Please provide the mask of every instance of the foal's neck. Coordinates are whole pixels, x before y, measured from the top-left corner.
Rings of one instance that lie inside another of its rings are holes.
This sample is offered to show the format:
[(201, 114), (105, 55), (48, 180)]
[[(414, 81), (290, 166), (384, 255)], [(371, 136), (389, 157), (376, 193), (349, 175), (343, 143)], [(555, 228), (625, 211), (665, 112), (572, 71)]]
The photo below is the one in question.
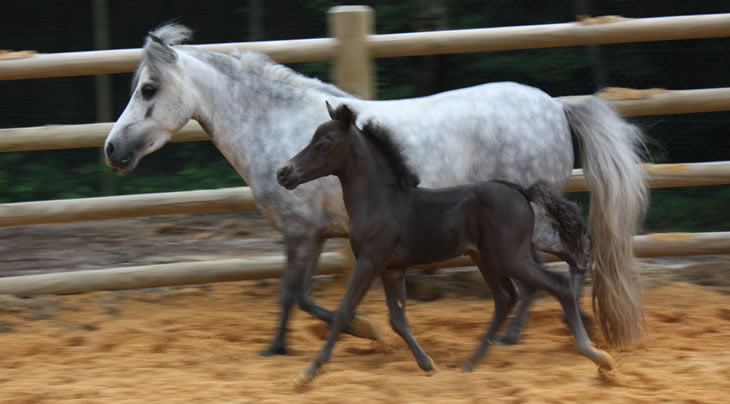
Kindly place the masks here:
[(387, 159), (374, 143), (356, 131), (352, 132), (344, 167), (336, 175), (341, 182), (345, 206), (351, 218), (358, 213), (384, 209), (391, 205), (399, 202), (402, 198), (411, 192), (410, 188), (403, 189), (399, 184), (400, 179), (396, 176), (389, 164)]

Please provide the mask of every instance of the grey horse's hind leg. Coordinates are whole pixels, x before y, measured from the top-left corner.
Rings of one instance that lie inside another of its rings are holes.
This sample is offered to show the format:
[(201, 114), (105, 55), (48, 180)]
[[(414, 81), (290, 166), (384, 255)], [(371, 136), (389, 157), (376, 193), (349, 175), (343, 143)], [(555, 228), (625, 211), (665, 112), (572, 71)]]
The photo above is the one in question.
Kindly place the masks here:
[(580, 311), (569, 280), (561, 274), (555, 273), (548, 271), (532, 271), (519, 274), (522, 281), (529, 284), (534, 288), (545, 289), (556, 297), (560, 303), (564, 311), (566, 321), (575, 339), (576, 346), (581, 353), (590, 359), (600, 367), (607, 369), (613, 369), (615, 365), (612, 357), (607, 353), (599, 349), (595, 348), (586, 331), (580, 315)]
[(287, 265), (285, 269), (280, 291), (280, 297), (281, 311), (278, 331), (270, 347), (259, 353), (263, 356), (282, 355), (287, 354), (286, 341), (287, 326), (293, 304), (298, 300), (301, 307), (329, 324), (332, 320), (333, 313), (315, 304), (309, 295), (309, 287), (311, 283), (311, 277), (317, 266), (318, 259), (323, 246), (323, 240), (313, 236), (285, 236), (287, 260)]
[[(506, 345), (513, 345), (518, 344), (525, 325), (529, 317), (529, 310), (533, 303), (536, 295), (537, 290), (526, 284), (520, 283), (520, 291), (522, 292), (519, 296), (520, 303), (517, 311), (511, 322), (509, 323), (504, 335), (496, 340), (499, 344)], [(537, 265), (542, 269), (544, 269), (544, 264), (540, 254), (533, 250), (533, 257)]]
[[(533, 235), (533, 245), (538, 250), (552, 254), (567, 262), (570, 269), (571, 289), (577, 302), (579, 302), (585, 277), (589, 251), (574, 251), (563, 244), (560, 236), (542, 206), (532, 203), (536, 217), (535, 228)], [(497, 340), (500, 344), (513, 345), (518, 343), (524, 327), (529, 317), (529, 310), (536, 296), (536, 290), (525, 283), (520, 283), (521, 287), (520, 305), (515, 316), (508, 326), (507, 330), (503, 336)], [(542, 271), (546, 271), (543, 261), (539, 253), (533, 250), (533, 258)], [(584, 323), (588, 324), (593, 320), (590, 316), (579, 310), (580, 315)], [(590, 241), (586, 240), (583, 245), (589, 247)]]
[(480, 256), (476, 254), (472, 254), (472, 259), (477, 263), (481, 273), (491, 289), (493, 294), (495, 308), (492, 320), (488, 325), (486, 331), (483, 335), (480, 343), (470, 357), (463, 363), (462, 368), (465, 371), (472, 371), (475, 364), (485, 355), (497, 332), (518, 299), (518, 294), (513, 281), (509, 278), (494, 271), (493, 266), (485, 263)]
[[(508, 327), (504, 335), (496, 340), (498, 343), (504, 345), (513, 345), (518, 344), (526, 323), (529, 318), (529, 310), (535, 299), (537, 291), (529, 285), (520, 282), (520, 302), (517, 312)], [(577, 302), (580, 302), (585, 276), (586, 276), (585, 269), (577, 266), (571, 258), (561, 252), (547, 251), (550, 253), (564, 260), (569, 265), (570, 271), (571, 290)], [(593, 320), (591, 316), (582, 311), (578, 305), (579, 312), (584, 325), (590, 326)], [(546, 271), (543, 261), (539, 253), (533, 252), (534, 258), (541, 270)]]
[[(539, 204), (535, 203), (531, 203), (535, 216), (535, 226), (532, 239), (535, 248), (532, 251), (532, 256), (534, 261), (541, 270), (545, 270), (544, 263), (541, 256), (535, 249), (545, 251), (562, 250), (562, 244), (560, 238), (544, 208)], [(528, 284), (520, 283), (520, 303), (516, 314), (512, 321), (508, 325), (507, 330), (503, 336), (497, 339), (498, 344), (511, 345), (518, 344), (524, 327), (529, 317), (529, 310), (533, 303), (536, 296), (536, 290)]]

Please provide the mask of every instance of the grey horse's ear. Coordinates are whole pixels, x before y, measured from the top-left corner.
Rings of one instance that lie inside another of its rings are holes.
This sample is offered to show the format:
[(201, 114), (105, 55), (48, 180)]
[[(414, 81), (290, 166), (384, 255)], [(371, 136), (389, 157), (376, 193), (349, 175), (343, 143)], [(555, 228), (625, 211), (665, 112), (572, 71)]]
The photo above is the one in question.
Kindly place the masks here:
[(163, 42), (160, 38), (153, 34), (148, 34), (148, 39), (145, 44), (143, 52), (145, 57), (149, 63), (150, 67), (153, 68), (162, 64), (172, 64), (176, 62), (177, 58), (176, 52), (167, 44)]
[(334, 113), (336, 117), (335, 119), (341, 122), (348, 127), (355, 123), (355, 115), (351, 109), (345, 104), (341, 104)]
[(326, 105), (329, 115), (332, 120), (337, 120), (336, 115), (334, 108), (330, 105), (328, 101), (325, 101)]

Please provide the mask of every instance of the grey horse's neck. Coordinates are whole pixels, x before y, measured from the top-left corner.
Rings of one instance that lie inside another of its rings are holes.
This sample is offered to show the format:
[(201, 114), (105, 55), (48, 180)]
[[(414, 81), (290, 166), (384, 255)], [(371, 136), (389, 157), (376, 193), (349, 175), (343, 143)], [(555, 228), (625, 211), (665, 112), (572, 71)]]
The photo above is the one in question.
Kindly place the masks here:
[[(193, 63), (196, 67), (191, 80), (197, 88), (199, 109), (194, 117), (207, 132), (217, 147), (249, 185), (256, 183), (292, 154), (300, 144), (299, 138), (304, 139), (296, 130), (298, 124), (308, 128), (312, 126), (296, 120), (311, 119), (323, 121), (325, 117), (322, 106), (326, 97), (348, 96), (332, 86), (300, 75), (281, 65), (275, 64), (263, 55), (247, 54), (237, 57), (196, 50), (188, 54), (204, 63)], [(319, 109), (311, 114), (302, 113), (315, 106)]]

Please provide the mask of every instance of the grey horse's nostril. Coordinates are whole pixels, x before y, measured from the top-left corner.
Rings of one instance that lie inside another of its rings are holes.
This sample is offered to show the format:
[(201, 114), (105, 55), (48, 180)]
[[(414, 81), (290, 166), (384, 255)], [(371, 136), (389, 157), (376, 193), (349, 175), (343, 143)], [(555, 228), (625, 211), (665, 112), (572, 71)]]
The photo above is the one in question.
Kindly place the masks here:
[(107, 147), (106, 148), (106, 152), (107, 156), (112, 156), (112, 155), (114, 152), (114, 146), (112, 143), (108, 143)]
[(127, 163), (132, 159), (133, 153), (131, 152), (120, 162), (125, 163)]

